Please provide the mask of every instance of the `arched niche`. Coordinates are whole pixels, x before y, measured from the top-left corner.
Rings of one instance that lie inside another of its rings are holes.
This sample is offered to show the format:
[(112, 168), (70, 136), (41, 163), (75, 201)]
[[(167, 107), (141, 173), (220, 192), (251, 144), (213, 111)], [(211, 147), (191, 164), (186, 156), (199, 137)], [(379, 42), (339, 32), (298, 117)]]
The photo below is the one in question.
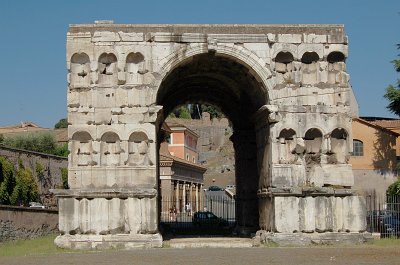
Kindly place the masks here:
[(294, 59), (293, 55), (289, 52), (282, 51), (278, 53), (275, 58), (275, 71), (279, 73), (285, 73), (293, 70), (292, 61), (293, 63)]
[(144, 166), (153, 165), (153, 163), (150, 158), (150, 142), (147, 135), (143, 132), (135, 132), (130, 135), (128, 143), (128, 152), (129, 150), (127, 165), (132, 166)]
[(71, 148), (71, 160), (72, 166), (89, 166), (94, 165), (93, 158), (92, 138), (90, 134), (87, 132), (83, 131), (79, 131), (74, 133), (71, 140), (72, 145)]
[(279, 139), (280, 149), (279, 147), (280, 155), (280, 163), (290, 163), (295, 161), (296, 157), (294, 150), (296, 146), (296, 132), (292, 129), (283, 129), (280, 133), (278, 139)]
[(70, 81), (70, 85), (73, 87), (85, 86), (89, 86), (90, 84), (90, 61), (89, 56), (85, 53), (76, 53), (72, 55), (71, 59), (70, 74), (71, 72)]
[(119, 136), (116, 133), (112, 132), (105, 132), (101, 138), (101, 153), (100, 160), (101, 166), (116, 166), (120, 165), (121, 157), (121, 152), (122, 152), (120, 140)]
[(345, 129), (341, 128), (337, 128), (332, 131), (332, 132), (330, 136), (330, 152), (334, 155), (333, 160), (329, 161), (332, 163), (347, 163), (348, 148), (348, 144), (347, 139), (348, 139), (348, 135)]
[(323, 136), (320, 130), (315, 128), (310, 128), (306, 133), (304, 139), (306, 149), (306, 153), (309, 154), (315, 154), (320, 153), (323, 139)]
[(116, 56), (112, 53), (104, 53), (100, 55), (98, 62), (98, 75), (99, 73), (98, 83), (102, 85), (115, 85), (117, 82), (117, 60)]
[(302, 72), (302, 83), (308, 85), (313, 85), (317, 83), (318, 83), (318, 68), (319, 55), (315, 52), (305, 52), (302, 57), (301, 59), (302, 67), (301, 66)]
[(331, 84), (347, 84), (347, 75), (348, 74), (344, 73), (346, 70), (345, 58), (346, 59), (345, 55), (342, 52), (338, 51), (334, 51), (330, 53), (329, 53), (327, 57), (328, 65), (328, 83)]
[(129, 84), (141, 84), (142, 82), (142, 75), (144, 72), (144, 56), (139, 52), (136, 53), (133, 52), (129, 53), (126, 59), (125, 69), (126, 75), (126, 83)]

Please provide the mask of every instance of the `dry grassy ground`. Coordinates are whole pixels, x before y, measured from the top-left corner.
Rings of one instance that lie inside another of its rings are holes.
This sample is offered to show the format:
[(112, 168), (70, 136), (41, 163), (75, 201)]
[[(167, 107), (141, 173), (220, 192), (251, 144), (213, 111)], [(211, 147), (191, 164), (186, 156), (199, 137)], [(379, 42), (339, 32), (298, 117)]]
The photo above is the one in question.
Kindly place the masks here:
[(0, 264), (16, 264), (33, 265), (56, 264), (94, 264), (98, 265), (107, 264), (174, 264), (179, 265), (188, 264), (193, 265), (202, 264), (235, 265), (244, 264), (248, 265), (255, 264), (267, 264), (326, 265), (336, 264), (357, 265), (369, 264), (380, 265), (391, 265), (400, 264), (400, 240), (384, 240), (376, 242), (372, 245), (364, 245), (352, 247), (332, 247), (288, 248), (270, 247), (231, 249), (217, 249), (211, 248), (189, 249), (173, 249), (169, 248), (153, 249), (142, 249), (127, 251), (115, 250), (92, 252), (71, 252), (55, 248), (52, 244), (52, 236), (45, 239), (35, 240), (17, 243), (0, 244)]

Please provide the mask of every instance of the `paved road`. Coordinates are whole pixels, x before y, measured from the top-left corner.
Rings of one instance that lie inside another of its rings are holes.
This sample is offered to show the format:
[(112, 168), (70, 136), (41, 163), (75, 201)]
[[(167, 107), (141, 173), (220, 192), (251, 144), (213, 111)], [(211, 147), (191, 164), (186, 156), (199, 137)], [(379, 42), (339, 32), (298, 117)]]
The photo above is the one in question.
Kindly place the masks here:
[(109, 264), (122, 265), (136, 264), (145, 265), (162, 264), (187, 265), (185, 264), (196, 265), (204, 264), (211, 265), (238, 265), (244, 264), (249, 265), (256, 264), (265, 265), (263, 264), (279, 265), (287, 264), (300, 265), (330, 265), (334, 264), (359, 265), (391, 265), (400, 264), (400, 248), (392, 247), (364, 247), (352, 247), (342, 248), (324, 247), (302, 248), (249, 248), (213, 249), (209, 248), (193, 249), (171, 249), (167, 248), (159, 249), (151, 249), (127, 251), (109, 251), (101, 252), (81, 253), (59, 254), (46, 256), (42, 255), (21, 257), (4, 258), (0, 258), (0, 264), (16, 265), (17, 264), (32, 265), (61, 264), (75, 264), (86, 265), (90, 264), (101, 265)]

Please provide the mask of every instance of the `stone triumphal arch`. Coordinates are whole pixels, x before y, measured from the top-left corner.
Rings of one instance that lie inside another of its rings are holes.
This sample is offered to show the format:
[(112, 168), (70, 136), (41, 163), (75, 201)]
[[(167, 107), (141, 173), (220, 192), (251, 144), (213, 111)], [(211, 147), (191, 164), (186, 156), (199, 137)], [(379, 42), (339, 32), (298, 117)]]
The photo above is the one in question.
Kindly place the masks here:
[(237, 191), (237, 233), (249, 234), (256, 232), (266, 238), (293, 237), (317, 240), (359, 237), (365, 229), (364, 201), (351, 188), (354, 182), (351, 166), (348, 161), (352, 146), (351, 117), (357, 114), (357, 105), (351, 89), (345, 63), (348, 53), (347, 39), (342, 25), (117, 25), (109, 21), (100, 21), (89, 25), (71, 25), (67, 37), (68, 98), (69, 170), (68, 181), (70, 190), (54, 190), (59, 199), (60, 225), (61, 234), (55, 241), (61, 247), (76, 248), (161, 246), (162, 238), (159, 229), (158, 149), (160, 140), (160, 128), (166, 116), (174, 107), (187, 102), (208, 102), (219, 106), (233, 122)]

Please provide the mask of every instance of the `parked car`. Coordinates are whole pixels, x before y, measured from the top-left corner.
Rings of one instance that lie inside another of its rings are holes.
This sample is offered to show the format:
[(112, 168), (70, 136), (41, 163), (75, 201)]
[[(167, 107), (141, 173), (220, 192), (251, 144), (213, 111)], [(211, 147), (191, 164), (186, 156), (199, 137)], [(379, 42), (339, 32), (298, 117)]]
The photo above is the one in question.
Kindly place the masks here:
[(220, 187), (216, 186), (211, 186), (207, 189), (210, 191), (223, 191), (224, 189)]
[(38, 202), (30, 202), (29, 205), (30, 208), (36, 208), (45, 209), (46, 207), (40, 203)]
[(193, 224), (196, 226), (216, 226), (221, 227), (228, 226), (228, 221), (215, 215), (215, 214), (209, 211), (198, 211), (200, 212), (195, 212), (193, 216)]
[(390, 214), (386, 214), (388, 215), (383, 216), (381, 223), (381, 237), (400, 237), (400, 220), (398, 215)]

